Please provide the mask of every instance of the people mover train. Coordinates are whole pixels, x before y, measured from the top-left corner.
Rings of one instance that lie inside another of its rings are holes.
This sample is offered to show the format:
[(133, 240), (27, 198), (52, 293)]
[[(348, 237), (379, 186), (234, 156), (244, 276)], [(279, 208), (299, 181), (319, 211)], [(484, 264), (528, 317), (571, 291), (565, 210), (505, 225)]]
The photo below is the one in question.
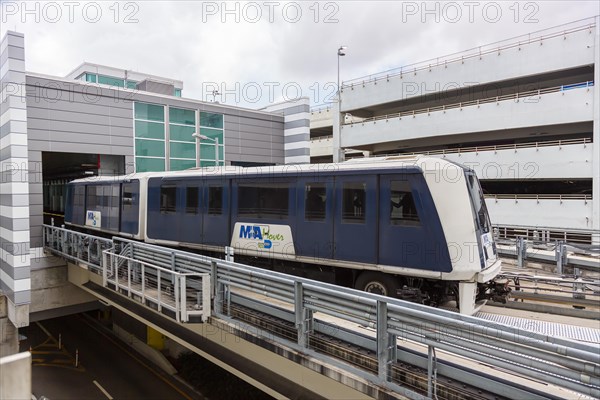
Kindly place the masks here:
[(436, 306), (455, 300), (462, 313), (471, 314), (489, 297), (501, 302), (509, 292), (505, 285), (494, 281), (501, 267), (492, 235), (490, 221), (479, 182), (473, 170), (444, 160), (419, 156), (375, 158), (336, 164), (290, 165), (251, 168), (229, 167), (208, 168), (171, 172), (139, 173), (118, 177), (97, 177), (75, 180), (68, 185), (66, 204), (65, 223), (73, 227), (133, 238), (150, 243), (188, 248), (213, 255), (223, 255), (226, 246), (234, 247), (236, 260), (261, 267)]

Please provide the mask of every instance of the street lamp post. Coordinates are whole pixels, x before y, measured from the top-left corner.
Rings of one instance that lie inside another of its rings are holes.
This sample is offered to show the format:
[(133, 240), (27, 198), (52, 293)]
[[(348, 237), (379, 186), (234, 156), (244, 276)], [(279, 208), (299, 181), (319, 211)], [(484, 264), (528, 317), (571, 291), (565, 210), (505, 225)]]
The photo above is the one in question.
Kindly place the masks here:
[(215, 165), (218, 166), (219, 164), (219, 140), (218, 136), (213, 139), (205, 135), (195, 132), (191, 135), (196, 139), (196, 167), (199, 168), (200, 166), (200, 140), (209, 140), (214, 142), (215, 146)]
[(343, 161), (344, 157), (342, 153), (341, 142), (341, 126), (343, 122), (342, 118), (341, 107), (341, 101), (340, 78), (340, 58), (346, 55), (345, 51), (347, 48), (347, 46), (339, 46), (337, 53), (337, 116), (333, 117), (338, 119), (336, 122), (334, 119), (334, 126), (336, 129), (334, 133), (333, 148), (333, 161), (336, 162)]

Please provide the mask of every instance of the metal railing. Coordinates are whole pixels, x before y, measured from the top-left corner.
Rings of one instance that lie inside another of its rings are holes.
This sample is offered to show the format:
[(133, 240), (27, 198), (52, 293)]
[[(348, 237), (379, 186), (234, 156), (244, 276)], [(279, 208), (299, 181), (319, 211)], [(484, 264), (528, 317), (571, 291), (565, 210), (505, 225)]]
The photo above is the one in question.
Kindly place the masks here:
[(103, 269), (103, 286), (110, 288), (156, 310), (160, 313), (172, 316), (178, 322), (206, 322), (210, 314), (211, 295), (210, 284), (210, 275), (206, 273), (185, 273), (174, 271), (118, 254), (111, 249), (104, 252)]
[(359, 84), (364, 85), (374, 83), (380, 80), (387, 79), (409, 73), (415, 73), (419, 71), (426, 70), (440, 66), (446, 66), (453, 63), (462, 62), (469, 59), (482, 57), (483, 55), (495, 53), (533, 43), (540, 43), (545, 40), (585, 30), (591, 30), (596, 27), (595, 18), (587, 18), (566, 24), (515, 37), (466, 50), (440, 57), (435, 58), (372, 74), (341, 82), (341, 90), (347, 87), (352, 87)]
[(565, 200), (583, 200), (588, 201), (592, 200), (592, 194), (485, 194), (485, 199), (493, 199), (497, 202), (499, 200), (515, 200), (516, 203), (519, 200), (537, 200), (539, 203), (539, 200), (560, 200), (561, 202)]
[[(288, 322), (295, 333), (291, 337), (274, 332), (270, 339), (323, 362), (333, 363), (343, 371), (364, 377), (368, 381), (413, 398), (434, 397), (439, 384), (436, 378), (438, 369), (453, 380), (459, 380), (466, 375), (478, 374), (477, 384), (501, 396), (523, 397), (528, 388), (497, 380), (494, 369), (487, 373), (480, 372), (483, 365), (593, 397), (600, 397), (600, 356), (597, 344), (587, 344), (537, 333), (443, 310), (265, 270), (237, 263), (114, 237), (114, 245), (106, 252), (101, 268), (106, 281), (131, 297), (142, 297), (139, 287), (149, 275), (154, 288), (182, 288), (176, 277), (210, 273), (210, 291), (213, 298), (212, 316), (243, 326), (231, 310), (239, 306), (256, 311), (256, 316), (267, 315), (266, 321), (283, 320)], [(374, 369), (355, 365), (318, 345), (323, 336), (348, 343), (374, 353)], [(425, 370), (426, 378), (424, 386), (410, 391), (404, 386), (398, 369), (407, 362)], [(374, 330), (373, 338), (358, 334), (346, 323), (370, 327)], [(403, 347), (407, 342), (422, 348), (421, 356), (409, 356)], [(460, 358), (465, 363), (459, 367), (444, 360), (447, 355)], [(44, 226), (50, 237), (61, 228)], [(53, 249), (59, 247), (59, 241), (49, 240), (46, 245)], [(323, 315), (337, 319), (341, 323), (332, 325)], [(186, 296), (180, 291), (179, 297), (190, 298), (186, 289)], [(157, 295), (150, 299), (156, 305)], [(541, 398), (539, 393), (529, 398)]]
[(101, 274), (102, 256), (102, 252), (112, 247), (113, 243), (111, 239), (104, 238), (53, 226), (47, 225), (43, 225), (43, 239), (44, 247), (51, 249), (52, 252), (72, 261), (85, 264), (92, 271), (97, 274)]
[(396, 118), (408, 117), (417, 115), (454, 109), (460, 109), (473, 106), (479, 106), (483, 104), (496, 103), (509, 100), (520, 101), (520, 99), (533, 98), (537, 101), (542, 95), (581, 88), (588, 88), (594, 85), (594, 81), (588, 81), (570, 85), (564, 85), (510, 94), (462, 102), (439, 106), (425, 108), (421, 109), (404, 111), (395, 113), (370, 117), (357, 122), (350, 122), (342, 124), (351, 127), (355, 124), (363, 124), (371, 122), (384, 121)]
[(589, 245), (593, 243), (600, 243), (600, 230), (586, 229), (567, 229), (554, 227), (540, 226), (529, 226), (507, 225), (493, 225), (494, 238), (498, 241), (509, 241), (511, 244), (516, 239), (520, 237), (530, 241), (532, 244), (550, 244), (554, 245), (558, 242), (561, 241), (567, 244), (578, 244)]
[[(43, 235), (44, 247), (52, 252), (76, 263), (83, 264), (92, 272), (102, 276), (103, 286), (125, 295), (181, 322), (205, 322), (210, 315), (211, 287), (209, 269), (190, 270), (186, 269), (190, 264), (188, 260), (182, 260), (172, 252), (165, 251), (161, 252), (155, 251), (151, 257), (145, 256), (144, 252), (137, 251), (138, 242), (119, 238), (108, 239), (53, 226), (43, 225)], [(165, 260), (169, 260), (165, 268)], [(200, 266), (205, 263), (195, 263)]]

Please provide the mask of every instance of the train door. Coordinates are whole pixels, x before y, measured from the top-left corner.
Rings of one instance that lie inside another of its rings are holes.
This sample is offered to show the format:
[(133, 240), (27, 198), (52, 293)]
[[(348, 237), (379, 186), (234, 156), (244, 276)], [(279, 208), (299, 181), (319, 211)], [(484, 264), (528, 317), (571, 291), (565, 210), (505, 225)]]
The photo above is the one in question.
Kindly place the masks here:
[(197, 181), (184, 181), (178, 188), (180, 195), (178, 198), (179, 203), (177, 209), (180, 211), (177, 213), (178, 241), (185, 243), (202, 243), (203, 239), (203, 230), (202, 195), (202, 187), (201, 183), (198, 179)]
[(296, 254), (300, 256), (311, 257), (316, 260), (321, 259), (329, 259), (333, 258), (333, 224), (331, 223), (333, 219), (333, 193), (334, 189), (333, 178), (300, 178), (298, 182), (296, 193), (297, 198), (296, 203), (298, 206), (296, 230), (294, 239)]
[(202, 209), (203, 219), (203, 237), (202, 244), (218, 246), (228, 246), (231, 238), (229, 230), (230, 222), (230, 189), (228, 180), (220, 180), (211, 182), (205, 180), (203, 198), (204, 200)]
[(410, 175), (381, 175), (380, 180), (379, 196), (380, 200), (379, 229), (379, 263), (386, 265), (396, 265), (411, 268), (423, 268), (423, 257), (428, 247), (426, 242), (427, 236), (422, 223), (424, 217), (421, 212), (422, 207), (419, 192), (413, 189)]
[(334, 243), (334, 258), (342, 260), (370, 263), (377, 263), (377, 240), (376, 229), (378, 209), (377, 198), (377, 176), (373, 175), (350, 175), (335, 177)]
[(139, 180), (135, 180), (130, 182), (124, 182), (121, 186), (121, 201), (120, 224), (120, 232), (128, 233), (134, 235), (139, 234), (139, 203), (140, 199), (139, 192)]

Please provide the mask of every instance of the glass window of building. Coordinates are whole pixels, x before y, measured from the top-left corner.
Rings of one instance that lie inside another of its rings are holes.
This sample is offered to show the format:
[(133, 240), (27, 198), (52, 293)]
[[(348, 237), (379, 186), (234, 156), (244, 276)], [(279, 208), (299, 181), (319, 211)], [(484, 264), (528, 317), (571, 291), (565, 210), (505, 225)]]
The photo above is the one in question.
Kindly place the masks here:
[(136, 102), (134, 105), (134, 112), (135, 120), (134, 124), (135, 132), (135, 164), (136, 172), (159, 171), (164, 171), (167, 167), (165, 163), (165, 141), (164, 106), (160, 105)]
[(182, 97), (182, 90), (180, 89), (174, 89), (174, 96), (178, 97)]
[(201, 142), (201, 161), (212, 161), (212, 164), (206, 163), (209, 165), (215, 165), (215, 158), (216, 154), (215, 150), (216, 140), (218, 140), (219, 146), (219, 150), (218, 154), (219, 158), (219, 165), (224, 165), (225, 154), (224, 139), (224, 118), (223, 114), (219, 114), (206, 112), (200, 112), (200, 119), (199, 123), (200, 127), (200, 134), (209, 137)]
[(169, 107), (169, 148), (170, 170), (180, 170), (195, 167), (196, 151), (195, 139), (192, 135), (196, 130), (196, 114), (195, 110)]

